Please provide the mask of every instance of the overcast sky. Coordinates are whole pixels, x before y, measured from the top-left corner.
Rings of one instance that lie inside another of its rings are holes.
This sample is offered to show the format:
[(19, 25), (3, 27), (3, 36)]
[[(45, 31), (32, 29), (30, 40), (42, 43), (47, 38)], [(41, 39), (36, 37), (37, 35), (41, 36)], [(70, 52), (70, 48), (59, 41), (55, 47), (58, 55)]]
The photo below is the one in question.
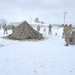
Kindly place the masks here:
[(65, 20), (65, 23), (70, 24), (75, 24), (75, 0), (0, 0), (0, 19), (4, 18), (5, 19), (10, 22), (12, 21), (16, 21), (18, 22), (23, 21), (25, 20), (30, 21), (30, 17), (32, 22), (33, 21), (34, 21), (37, 16), (41, 22), (42, 21), (43, 21), (47, 23), (56, 24), (62, 24), (64, 20), (64, 12), (67, 12)]

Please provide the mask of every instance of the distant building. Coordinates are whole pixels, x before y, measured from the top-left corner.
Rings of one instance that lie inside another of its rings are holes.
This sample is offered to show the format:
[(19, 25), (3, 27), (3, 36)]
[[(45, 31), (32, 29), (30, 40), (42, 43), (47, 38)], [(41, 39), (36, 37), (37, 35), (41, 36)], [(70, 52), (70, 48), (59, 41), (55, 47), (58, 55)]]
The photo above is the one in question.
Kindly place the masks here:
[(0, 25), (2, 25), (7, 24), (7, 20), (3, 19), (0, 19)]
[(17, 26), (22, 22), (10, 22), (9, 25)]

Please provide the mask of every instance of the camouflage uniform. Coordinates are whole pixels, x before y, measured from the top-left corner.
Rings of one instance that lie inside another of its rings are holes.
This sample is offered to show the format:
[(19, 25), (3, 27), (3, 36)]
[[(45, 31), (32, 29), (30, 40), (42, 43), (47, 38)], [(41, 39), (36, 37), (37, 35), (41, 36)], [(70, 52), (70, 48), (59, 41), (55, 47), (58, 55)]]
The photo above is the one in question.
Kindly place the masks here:
[(71, 35), (70, 39), (70, 43), (71, 45), (75, 45), (75, 30), (74, 30)]
[(75, 32), (74, 30), (73, 41), (74, 46), (75, 44)]
[(65, 29), (65, 39), (66, 45), (67, 47), (70, 43), (70, 39), (72, 31), (73, 30), (72, 25), (68, 25), (70, 26), (66, 26)]
[(6, 23), (3, 27), (4, 31), (4, 35), (5, 33), (8, 34), (7, 29)]

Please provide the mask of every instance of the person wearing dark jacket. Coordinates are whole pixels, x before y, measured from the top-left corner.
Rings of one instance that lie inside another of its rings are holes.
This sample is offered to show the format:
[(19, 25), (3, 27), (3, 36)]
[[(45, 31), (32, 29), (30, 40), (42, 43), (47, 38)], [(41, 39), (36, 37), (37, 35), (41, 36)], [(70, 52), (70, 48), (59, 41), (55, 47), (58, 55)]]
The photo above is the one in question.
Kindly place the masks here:
[(50, 35), (51, 34), (52, 36), (52, 26), (50, 24), (48, 27), (48, 35)]

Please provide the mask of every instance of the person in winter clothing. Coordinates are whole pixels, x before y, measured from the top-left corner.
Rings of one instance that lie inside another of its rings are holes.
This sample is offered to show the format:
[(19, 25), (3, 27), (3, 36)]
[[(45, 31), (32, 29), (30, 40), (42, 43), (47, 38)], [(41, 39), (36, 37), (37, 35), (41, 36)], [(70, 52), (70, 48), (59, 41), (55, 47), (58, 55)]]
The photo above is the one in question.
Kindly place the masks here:
[(7, 29), (7, 27), (5, 23), (3, 27), (4, 31), (4, 35), (5, 33), (8, 34)]
[(52, 26), (50, 24), (48, 27), (48, 35), (50, 35), (51, 34), (52, 36)]
[(43, 32), (46, 36), (46, 28), (45, 29), (44, 27)]
[(75, 30), (73, 31), (72, 32), (70, 39), (70, 43), (71, 45), (75, 45)]
[(65, 39), (66, 45), (64, 46), (68, 46), (70, 44), (70, 40), (71, 34), (73, 29), (71, 23), (68, 27), (66, 24), (65, 31)]
[(62, 38), (65, 38), (65, 35), (67, 27), (68, 27), (66, 23), (64, 26), (63, 24), (63, 31)]
[(62, 27), (63, 25), (63, 29), (62, 38), (65, 38), (65, 31), (66, 25), (63, 24)]
[(73, 36), (73, 43), (75, 46), (75, 31), (74, 29)]
[(39, 33), (40, 29), (40, 25), (37, 26), (37, 30)]

